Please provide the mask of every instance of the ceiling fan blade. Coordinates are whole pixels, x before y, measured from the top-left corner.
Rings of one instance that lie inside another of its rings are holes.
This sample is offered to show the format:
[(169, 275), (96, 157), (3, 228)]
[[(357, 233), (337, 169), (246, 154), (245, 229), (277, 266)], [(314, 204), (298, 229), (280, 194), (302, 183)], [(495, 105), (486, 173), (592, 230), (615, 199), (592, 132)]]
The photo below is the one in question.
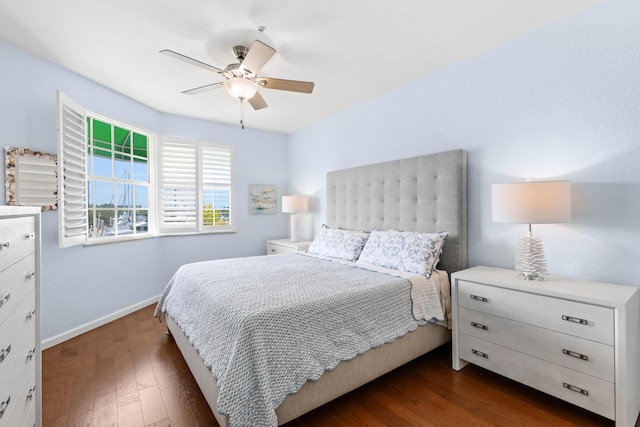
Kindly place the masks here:
[(197, 94), (211, 90), (219, 88), (224, 86), (224, 82), (219, 82), (211, 84), (210, 84), (183, 91), (182, 93), (192, 95)]
[(309, 82), (289, 80), (272, 78), (264, 77), (259, 77), (256, 81), (260, 87), (270, 89), (282, 90), (295, 92), (306, 93), (312, 93), (314, 86), (314, 82)]
[(168, 49), (160, 50), (160, 53), (168, 56), (182, 61), (216, 73), (221, 73), (224, 71), (213, 66), (197, 60), (181, 54)]
[(260, 70), (276, 52), (276, 50), (269, 46), (258, 40), (255, 40), (241, 64), (240, 69), (245, 70), (254, 75), (257, 75)]
[(268, 105), (264, 99), (259, 92), (256, 92), (254, 96), (248, 100), (248, 101), (253, 108), (255, 110), (259, 110), (267, 107)]

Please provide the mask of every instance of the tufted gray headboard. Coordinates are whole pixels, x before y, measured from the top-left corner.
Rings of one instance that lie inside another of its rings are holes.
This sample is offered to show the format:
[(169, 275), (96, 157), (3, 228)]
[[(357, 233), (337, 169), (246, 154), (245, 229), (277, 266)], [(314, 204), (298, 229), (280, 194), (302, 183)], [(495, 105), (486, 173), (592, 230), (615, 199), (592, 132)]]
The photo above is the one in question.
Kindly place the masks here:
[(326, 222), (328, 226), (356, 230), (388, 229), (427, 232), (449, 231), (438, 268), (452, 273), (467, 267), (467, 151), (455, 150), (331, 172), (327, 173), (327, 215)]

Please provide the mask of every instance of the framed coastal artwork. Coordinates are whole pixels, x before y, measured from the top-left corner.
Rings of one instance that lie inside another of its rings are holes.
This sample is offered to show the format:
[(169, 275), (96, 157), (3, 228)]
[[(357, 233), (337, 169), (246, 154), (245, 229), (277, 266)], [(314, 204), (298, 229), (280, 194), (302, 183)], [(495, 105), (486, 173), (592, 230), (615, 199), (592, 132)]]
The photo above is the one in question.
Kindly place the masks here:
[(260, 184), (251, 184), (249, 187), (249, 214), (275, 214), (277, 201), (276, 187), (274, 185)]

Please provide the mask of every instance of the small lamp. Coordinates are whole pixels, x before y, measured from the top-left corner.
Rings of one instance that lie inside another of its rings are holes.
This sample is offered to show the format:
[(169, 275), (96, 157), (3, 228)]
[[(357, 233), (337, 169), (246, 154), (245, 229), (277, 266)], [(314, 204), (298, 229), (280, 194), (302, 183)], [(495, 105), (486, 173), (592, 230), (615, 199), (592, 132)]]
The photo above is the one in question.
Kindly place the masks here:
[(301, 240), (299, 234), (299, 228), (300, 216), (296, 213), (303, 213), (308, 211), (308, 197), (304, 196), (292, 196), (282, 196), (282, 213), (292, 213), (290, 220), (290, 236), (291, 241), (296, 242)]
[(515, 269), (520, 272), (523, 278), (529, 280), (542, 280), (547, 273), (543, 246), (541, 238), (533, 236), (531, 224), (560, 223), (571, 221), (571, 193), (569, 181), (542, 181), (540, 182), (524, 182), (509, 184), (492, 184), (492, 218), (494, 222), (528, 224), (529, 228), (528, 235), (520, 238), (515, 264)]

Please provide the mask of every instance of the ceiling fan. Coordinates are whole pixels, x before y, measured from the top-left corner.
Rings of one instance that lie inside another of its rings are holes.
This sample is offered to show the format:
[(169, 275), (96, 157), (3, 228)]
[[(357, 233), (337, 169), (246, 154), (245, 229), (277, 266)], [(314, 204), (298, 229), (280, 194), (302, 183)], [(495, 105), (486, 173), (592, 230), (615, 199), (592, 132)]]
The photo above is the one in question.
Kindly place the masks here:
[(304, 93), (312, 93), (314, 86), (314, 82), (297, 81), (258, 76), (259, 72), (262, 68), (277, 51), (259, 40), (255, 41), (249, 49), (243, 46), (233, 46), (232, 51), (238, 62), (228, 65), (224, 70), (168, 49), (161, 50), (160, 53), (213, 72), (223, 76), (226, 81), (209, 84), (184, 91), (182, 93), (192, 95), (219, 88), (224, 87), (230, 95), (242, 101), (247, 100), (254, 110), (259, 110), (268, 106), (259, 91), (260, 88), (280, 90)]

